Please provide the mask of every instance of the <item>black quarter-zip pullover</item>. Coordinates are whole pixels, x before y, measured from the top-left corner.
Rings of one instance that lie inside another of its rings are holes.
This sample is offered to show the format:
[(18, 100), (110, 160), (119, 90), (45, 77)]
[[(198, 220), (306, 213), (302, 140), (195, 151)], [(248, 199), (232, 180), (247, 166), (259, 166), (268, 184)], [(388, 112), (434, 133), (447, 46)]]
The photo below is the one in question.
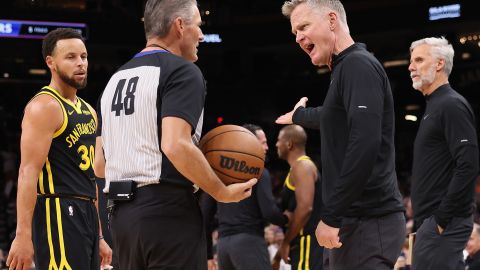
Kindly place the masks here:
[(294, 123), (307, 127), (320, 129), (322, 162), (322, 197), (324, 204), (322, 212), (322, 221), (332, 227), (341, 227), (341, 217), (376, 217), (395, 212), (404, 211), (401, 195), (398, 188), (395, 166), (394, 131), (394, 108), (393, 99), (388, 78), (382, 66), (374, 56), (367, 51), (364, 44), (356, 43), (334, 57), (330, 86), (322, 107), (308, 108), (301, 107), (296, 110), (293, 117)]
[(411, 196), (415, 222), (418, 228), (425, 218), (433, 215), (438, 225), (445, 228), (453, 217), (467, 217), (473, 213), (475, 180), (479, 170), (479, 161), (478, 144), (473, 111), (467, 101), (447, 84), (441, 86), (426, 98), (426, 109), (415, 140), (412, 179), (412, 192)]

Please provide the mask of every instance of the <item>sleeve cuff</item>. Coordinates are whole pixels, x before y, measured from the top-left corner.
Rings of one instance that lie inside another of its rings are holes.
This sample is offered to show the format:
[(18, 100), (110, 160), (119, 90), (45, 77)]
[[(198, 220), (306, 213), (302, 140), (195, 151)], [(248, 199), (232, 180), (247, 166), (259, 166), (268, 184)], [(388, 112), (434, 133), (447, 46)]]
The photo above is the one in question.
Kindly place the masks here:
[(301, 106), (297, 108), (294, 112), (292, 116), (292, 122), (295, 124), (300, 124), (301, 122), (302, 112), (304, 111), (305, 107)]
[(332, 215), (322, 215), (321, 217), (321, 221), (327, 225), (331, 227), (338, 228), (342, 227), (341, 226), (341, 218), (336, 217)]

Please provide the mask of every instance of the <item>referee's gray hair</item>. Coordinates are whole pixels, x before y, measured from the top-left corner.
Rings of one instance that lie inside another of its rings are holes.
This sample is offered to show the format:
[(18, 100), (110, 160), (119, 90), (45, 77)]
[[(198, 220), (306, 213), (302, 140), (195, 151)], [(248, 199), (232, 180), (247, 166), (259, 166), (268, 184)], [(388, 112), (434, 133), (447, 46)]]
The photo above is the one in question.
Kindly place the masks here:
[(285, 17), (290, 18), (291, 14), (298, 5), (305, 3), (310, 7), (316, 9), (323, 12), (326, 7), (336, 12), (340, 20), (341, 25), (346, 32), (349, 33), (349, 28), (347, 22), (347, 18), (345, 10), (343, 4), (338, 0), (288, 0), (290, 1), (285, 1), (282, 7), (282, 13)]
[(418, 46), (425, 44), (429, 45), (431, 48), (430, 53), (431, 51), (432, 56), (438, 59), (443, 59), (445, 62), (444, 71), (448, 77), (452, 71), (453, 65), (454, 51), (453, 47), (444, 36), (439, 38), (435, 37), (430, 37), (422, 39), (412, 42), (410, 49), (410, 53), (412, 53), (414, 49)]
[(148, 0), (145, 6), (144, 17), (144, 26), (146, 38), (151, 38), (156, 36), (161, 38), (167, 35), (173, 22), (177, 17), (181, 17), (188, 25), (192, 22), (194, 14), (194, 8), (197, 4), (196, 0)]

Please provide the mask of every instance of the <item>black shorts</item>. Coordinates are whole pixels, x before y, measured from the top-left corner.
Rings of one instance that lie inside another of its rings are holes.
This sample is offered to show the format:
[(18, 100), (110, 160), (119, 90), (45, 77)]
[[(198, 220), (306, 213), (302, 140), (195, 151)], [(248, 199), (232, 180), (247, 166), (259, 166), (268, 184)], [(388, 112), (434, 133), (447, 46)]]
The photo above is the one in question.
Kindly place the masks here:
[(37, 199), (33, 221), (33, 240), (35, 252), (35, 261), (36, 269), (67, 269), (98, 270), (100, 267), (99, 252), (99, 245), (98, 216), (94, 203), (91, 201), (78, 199), (64, 198), (53, 198), (39, 197)]
[(120, 269), (133, 269), (137, 270), (150, 269), (189, 270), (207, 270), (206, 237), (198, 203), (194, 196), (193, 189), (162, 182), (158, 184), (148, 185), (137, 189), (133, 200), (121, 202), (116, 201), (110, 222), (112, 234), (114, 250), (119, 260)]
[(290, 257), (292, 270), (319, 270), (323, 269), (323, 247), (319, 246), (316, 236), (312, 233), (313, 234), (299, 235), (291, 242), (290, 247)]

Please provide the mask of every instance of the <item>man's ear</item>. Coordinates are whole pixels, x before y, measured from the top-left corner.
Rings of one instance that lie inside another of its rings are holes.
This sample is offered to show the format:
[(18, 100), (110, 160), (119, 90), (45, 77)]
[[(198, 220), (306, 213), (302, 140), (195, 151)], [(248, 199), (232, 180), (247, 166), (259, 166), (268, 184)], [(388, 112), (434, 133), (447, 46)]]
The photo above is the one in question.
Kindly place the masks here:
[(444, 69), (445, 65), (445, 59), (440, 59), (437, 61), (436, 70), (437, 71), (439, 71)]
[(335, 30), (335, 29), (337, 25), (337, 14), (334, 12), (330, 12), (328, 13), (329, 21), (329, 26), (331, 31)]
[(287, 147), (289, 150), (293, 148), (293, 142), (290, 140), (288, 140), (286, 144), (287, 144)]
[(54, 61), (53, 57), (49, 55), (49, 56), (46, 57), (45, 61), (47, 65), (50, 68), (48, 69), (54, 70), (55, 68)]
[(181, 37), (183, 36), (183, 32), (185, 28), (185, 21), (180, 17), (176, 17), (172, 24), (172, 27), (174, 31), (177, 36)]

